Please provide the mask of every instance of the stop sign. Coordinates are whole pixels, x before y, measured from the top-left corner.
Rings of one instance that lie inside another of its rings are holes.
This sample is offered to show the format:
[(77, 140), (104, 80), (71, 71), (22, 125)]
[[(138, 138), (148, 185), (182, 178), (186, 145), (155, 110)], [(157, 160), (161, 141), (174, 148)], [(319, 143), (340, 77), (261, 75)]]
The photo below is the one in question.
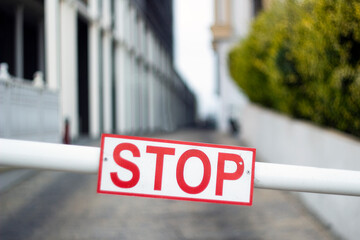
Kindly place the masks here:
[(126, 195), (173, 199), (248, 205), (252, 204), (255, 158), (255, 149), (233, 146), (226, 146), (210, 144), (185, 142), (157, 139), (125, 136), (102, 134), (101, 152), (99, 168), (98, 193)]

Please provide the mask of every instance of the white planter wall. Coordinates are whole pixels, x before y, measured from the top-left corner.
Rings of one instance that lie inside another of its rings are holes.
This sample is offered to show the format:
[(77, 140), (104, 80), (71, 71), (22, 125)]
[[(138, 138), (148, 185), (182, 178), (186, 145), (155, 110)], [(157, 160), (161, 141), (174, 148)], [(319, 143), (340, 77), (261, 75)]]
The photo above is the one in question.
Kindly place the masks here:
[[(360, 140), (334, 130), (318, 127), (307, 122), (292, 119), (252, 104), (246, 104), (240, 117), (241, 127), (241, 138), (249, 146), (257, 148), (257, 159), (263, 161), (276, 163), (342, 169), (360, 171)], [(348, 239), (358, 239), (360, 235), (360, 197), (339, 196), (323, 194), (299, 193), (300, 197), (309, 208), (327, 225), (337, 234), (343, 238)]]

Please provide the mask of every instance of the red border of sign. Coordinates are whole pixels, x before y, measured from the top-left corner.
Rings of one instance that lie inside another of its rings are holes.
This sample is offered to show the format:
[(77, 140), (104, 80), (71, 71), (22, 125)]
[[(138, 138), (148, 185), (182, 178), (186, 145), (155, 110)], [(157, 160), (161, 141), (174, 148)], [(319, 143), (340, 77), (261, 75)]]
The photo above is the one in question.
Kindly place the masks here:
[[(190, 201), (201, 202), (218, 203), (225, 204), (242, 205), (251, 206), (253, 201), (254, 178), (255, 174), (255, 166), (256, 148), (250, 148), (234, 146), (230, 146), (215, 144), (211, 144), (194, 142), (190, 142), (174, 140), (157, 139), (144, 137), (130, 136), (119, 135), (111, 134), (102, 134), (101, 139), (101, 149), (99, 163), (98, 180), (97, 193), (109, 194), (118, 195), (133, 196), (144, 197), (165, 199), (178, 200)], [(230, 149), (244, 150), (253, 152), (252, 172), (252, 176), (250, 190), (250, 203), (245, 202), (223, 201), (219, 200), (215, 200), (192, 198), (177, 197), (167, 196), (135, 193), (121, 192), (106, 191), (100, 190), (100, 186), (102, 170), (104, 142), (105, 137), (117, 138), (137, 140), (151, 141), (158, 142), (178, 144), (186, 145), (199, 146), (219, 148)]]

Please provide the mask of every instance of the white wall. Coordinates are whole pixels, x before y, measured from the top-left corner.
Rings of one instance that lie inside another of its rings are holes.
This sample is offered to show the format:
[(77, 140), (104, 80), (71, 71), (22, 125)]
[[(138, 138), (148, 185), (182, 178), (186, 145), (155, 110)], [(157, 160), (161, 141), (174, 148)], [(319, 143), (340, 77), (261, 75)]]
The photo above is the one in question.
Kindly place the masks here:
[[(275, 163), (299, 165), (360, 171), (360, 140), (334, 130), (321, 128), (304, 121), (295, 120), (262, 108), (252, 104), (248, 104), (244, 109), (242, 116), (240, 117), (241, 127), (241, 138), (249, 146), (257, 148), (257, 160), (260, 160)], [(330, 226), (332, 230), (345, 239), (358, 239), (360, 235), (359, 221), (360, 211), (360, 201), (358, 197), (329, 195), (325, 194), (299, 193), (299, 195), (304, 202), (325, 224)]]
[(220, 131), (225, 132), (229, 132), (229, 118), (238, 118), (242, 111), (242, 106), (248, 101), (246, 96), (242, 92), (232, 79), (229, 72), (227, 64), (227, 57), (229, 52), (232, 45), (229, 43), (223, 43), (218, 45), (218, 53), (220, 57), (219, 61), (220, 79), (221, 79), (220, 86), (220, 93), (219, 106), (220, 108), (218, 112), (219, 126)]

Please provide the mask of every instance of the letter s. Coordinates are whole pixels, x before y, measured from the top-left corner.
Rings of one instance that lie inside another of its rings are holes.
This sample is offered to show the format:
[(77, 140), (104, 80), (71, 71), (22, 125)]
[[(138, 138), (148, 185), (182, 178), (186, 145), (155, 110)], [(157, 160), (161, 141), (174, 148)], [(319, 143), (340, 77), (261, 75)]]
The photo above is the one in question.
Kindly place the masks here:
[(121, 188), (131, 188), (135, 186), (138, 182), (140, 177), (140, 172), (138, 166), (132, 162), (125, 159), (120, 156), (121, 151), (126, 150), (131, 151), (134, 157), (140, 157), (140, 152), (138, 148), (134, 145), (129, 143), (121, 143), (115, 147), (113, 154), (114, 161), (120, 166), (132, 172), (132, 178), (128, 181), (122, 181), (118, 176), (117, 172), (111, 172), (110, 174), (112, 182), (117, 186)]

